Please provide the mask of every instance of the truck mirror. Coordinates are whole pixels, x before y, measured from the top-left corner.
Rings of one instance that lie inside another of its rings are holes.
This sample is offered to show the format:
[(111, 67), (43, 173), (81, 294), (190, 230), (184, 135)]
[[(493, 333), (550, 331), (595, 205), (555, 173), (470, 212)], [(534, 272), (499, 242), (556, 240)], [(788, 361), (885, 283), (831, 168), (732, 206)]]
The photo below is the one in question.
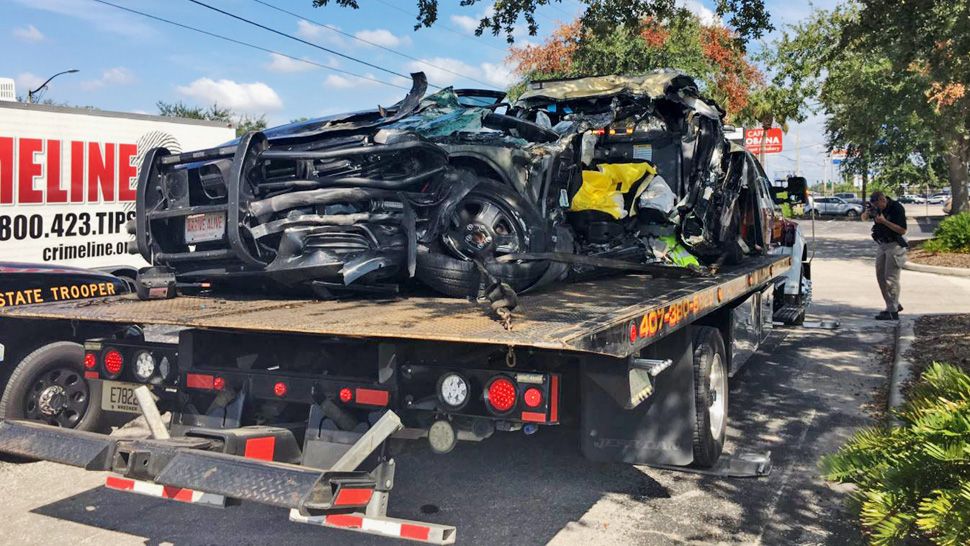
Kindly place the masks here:
[(804, 177), (796, 176), (792, 176), (787, 179), (787, 190), (789, 202), (794, 204), (801, 203), (803, 204), (807, 202), (807, 190), (808, 186), (807, 181)]

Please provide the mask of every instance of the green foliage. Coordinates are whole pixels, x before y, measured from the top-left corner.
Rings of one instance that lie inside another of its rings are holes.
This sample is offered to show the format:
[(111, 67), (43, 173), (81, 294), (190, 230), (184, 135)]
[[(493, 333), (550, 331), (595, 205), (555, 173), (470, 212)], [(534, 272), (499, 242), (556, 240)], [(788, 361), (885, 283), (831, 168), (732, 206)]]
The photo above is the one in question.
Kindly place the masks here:
[(159, 100), (156, 104), (161, 116), (217, 121), (221, 121), (235, 126), (237, 137), (252, 131), (259, 131), (266, 128), (267, 124), (264, 114), (258, 117), (242, 114), (236, 114), (232, 109), (220, 107), (217, 103), (208, 107), (188, 106), (180, 101), (175, 103), (167, 103)]
[(926, 243), (923, 248), (932, 252), (947, 252), (970, 253), (970, 212), (965, 212), (945, 218), (934, 233), (934, 238)]
[(826, 130), (829, 149), (844, 149), (849, 153), (842, 165), (842, 172), (865, 175), (871, 171), (890, 185), (929, 183), (933, 187), (946, 178), (959, 203), (964, 203), (970, 159), (970, 42), (966, 28), (966, 17), (970, 9), (970, 0), (925, 0), (901, 3), (896, 0), (855, 0), (832, 11), (816, 11), (809, 19), (786, 30), (775, 46), (771, 67), (783, 80), (794, 84), (795, 89), (807, 91), (807, 97), (816, 100), (827, 117)]
[(922, 379), (911, 391), (909, 401), (896, 413), (903, 426), (888, 428), (873, 428), (860, 431), (837, 453), (824, 457), (820, 463), (826, 479), (859, 486), (854, 496), (862, 526), (871, 544), (878, 546), (900, 544), (914, 537), (927, 539), (938, 546), (954, 546), (970, 544), (970, 376), (954, 366), (935, 363), (922, 374)]
[[(621, 26), (635, 27), (641, 21), (647, 18), (666, 20), (676, 17), (684, 9), (674, 0), (578, 0), (586, 6), (582, 19), (584, 27), (601, 36), (608, 34), (614, 29)], [(520, 19), (524, 19), (531, 35), (535, 35), (538, 29), (534, 11), (540, 6), (551, 5), (566, 13), (564, 8), (559, 7), (563, 0), (470, 0), (460, 0), (460, 6), (482, 6), (491, 3), (492, 10), (481, 19), (476, 34), (481, 35), (485, 30), (496, 36), (504, 33), (509, 44), (514, 42), (513, 33), (518, 25)], [(741, 39), (759, 38), (773, 29), (763, 0), (715, 0), (716, 14), (725, 18)], [(437, 21), (439, 0), (416, 0), (418, 11), (415, 29), (430, 27)], [(312, 0), (315, 7), (325, 6), (332, 3), (344, 7), (359, 8), (359, 0)], [(396, 3), (402, 0), (390, 0)]]

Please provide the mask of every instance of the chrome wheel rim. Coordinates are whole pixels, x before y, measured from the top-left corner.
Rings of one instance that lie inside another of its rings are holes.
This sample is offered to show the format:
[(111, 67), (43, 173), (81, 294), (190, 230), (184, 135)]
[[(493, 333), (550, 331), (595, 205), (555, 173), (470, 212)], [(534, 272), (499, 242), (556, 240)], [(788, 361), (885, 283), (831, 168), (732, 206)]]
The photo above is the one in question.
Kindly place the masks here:
[(708, 409), (710, 430), (713, 438), (720, 439), (723, 433), (723, 428), (727, 412), (726, 374), (720, 354), (714, 354), (708, 378), (709, 383), (710, 405)]

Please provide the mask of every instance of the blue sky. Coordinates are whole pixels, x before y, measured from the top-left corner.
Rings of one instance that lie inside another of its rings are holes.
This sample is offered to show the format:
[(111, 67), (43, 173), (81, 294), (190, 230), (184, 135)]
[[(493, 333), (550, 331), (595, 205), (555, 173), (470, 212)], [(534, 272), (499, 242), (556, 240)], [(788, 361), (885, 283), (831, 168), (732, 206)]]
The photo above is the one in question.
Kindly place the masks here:
[[(0, 77), (15, 77), (18, 95), (62, 69), (77, 68), (80, 73), (61, 76), (52, 83), (46, 96), (55, 100), (110, 110), (155, 113), (157, 100), (205, 105), (215, 102), (243, 113), (264, 114), (272, 126), (302, 116), (312, 117), (393, 103), (405, 94), (403, 90), (250, 49), (130, 14), (89, 0), (0, 0), (0, 50), (8, 52), (0, 63)], [(500, 88), (512, 82), (504, 37), (475, 37), (472, 31), (490, 3), (486, 0), (469, 7), (461, 7), (458, 0), (439, 0), (439, 23), (433, 28), (413, 31), (416, 0), (361, 0), (359, 11), (337, 7), (313, 8), (311, 0), (264, 0), (303, 16), (296, 18), (250, 0), (205, 0), (209, 4), (401, 74), (423, 69), (433, 84)], [(183, 0), (111, 0), (119, 4), (318, 63), (406, 87), (408, 81), (245, 24)], [(822, 178), (826, 160), (820, 149), (822, 120), (816, 116), (791, 131), (785, 153), (768, 158), (768, 174), (793, 169), (796, 158), (792, 137), (798, 133), (800, 169), (812, 179)], [(540, 42), (557, 23), (580, 13), (577, 0), (565, 0), (538, 10), (539, 36), (517, 31), (517, 43)], [(776, 26), (794, 22), (810, 14), (809, 3), (767, 0)], [(346, 33), (425, 62), (411, 60), (316, 25), (311, 20), (334, 26)], [(703, 18), (713, 17), (711, 1), (683, 0)], [(815, 5), (831, 7), (836, 0), (822, 0)]]

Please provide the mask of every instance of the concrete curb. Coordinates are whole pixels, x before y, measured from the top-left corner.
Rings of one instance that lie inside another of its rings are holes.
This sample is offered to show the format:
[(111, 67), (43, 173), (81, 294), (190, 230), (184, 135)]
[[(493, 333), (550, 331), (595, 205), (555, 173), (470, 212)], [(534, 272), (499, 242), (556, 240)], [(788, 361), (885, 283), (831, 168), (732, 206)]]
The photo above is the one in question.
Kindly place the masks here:
[(902, 267), (903, 269), (920, 272), (959, 277), (970, 277), (970, 269), (927, 265), (915, 263), (907, 260)]
[[(902, 387), (911, 376), (912, 364), (906, 356), (910, 349), (915, 338), (914, 327), (916, 318), (904, 318), (899, 321), (896, 328), (896, 339), (894, 356), (890, 376), (890, 383), (888, 399), (888, 406), (890, 411), (898, 409), (903, 403)], [(890, 416), (894, 424), (899, 424), (895, 416)]]

